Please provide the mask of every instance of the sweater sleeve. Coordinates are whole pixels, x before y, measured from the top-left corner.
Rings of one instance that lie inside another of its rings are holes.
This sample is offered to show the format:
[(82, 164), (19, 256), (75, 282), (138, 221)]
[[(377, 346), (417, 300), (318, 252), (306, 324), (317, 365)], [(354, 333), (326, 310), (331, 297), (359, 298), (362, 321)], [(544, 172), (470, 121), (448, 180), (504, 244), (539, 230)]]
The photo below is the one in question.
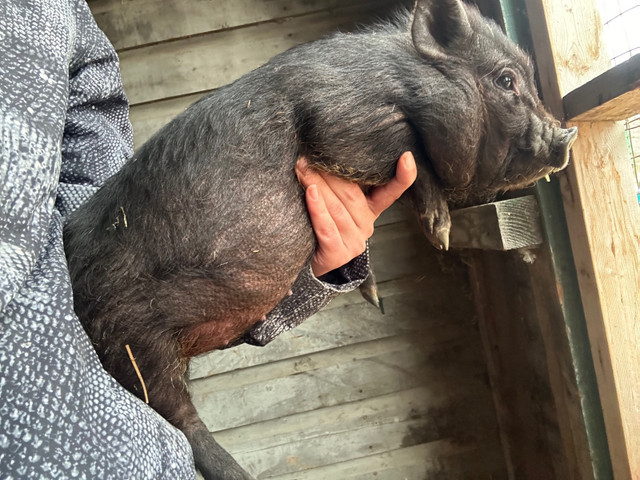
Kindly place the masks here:
[(131, 150), (131, 132), (114, 49), (94, 22), (85, 0), (3, 0), (0, 18), (0, 326), (0, 462), (3, 478), (120, 478), (195, 479), (192, 451), (183, 434), (127, 391), (105, 372), (73, 309), (73, 300), (62, 237), (63, 216), (73, 210), (125, 161)]
[[(3, 3), (3, 13), (0, 19), (0, 269), (0, 312), (13, 299), (34, 267), (45, 240), (54, 202), (61, 161), (60, 145), (63, 133), (68, 94), (67, 52), (70, 26), (62, 21), (40, 22), (43, 6), (28, 7), (25, 2), (10, 1)], [(37, 34), (33, 34), (35, 29), (43, 29)]]

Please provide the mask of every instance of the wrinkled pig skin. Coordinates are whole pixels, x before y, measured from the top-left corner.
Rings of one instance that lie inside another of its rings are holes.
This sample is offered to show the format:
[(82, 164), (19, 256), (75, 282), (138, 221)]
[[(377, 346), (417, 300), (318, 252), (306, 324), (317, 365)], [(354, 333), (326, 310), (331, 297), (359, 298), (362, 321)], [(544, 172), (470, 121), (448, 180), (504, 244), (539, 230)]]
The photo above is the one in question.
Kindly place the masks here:
[(268, 313), (285, 295), (314, 252), (315, 240), (293, 165), (304, 154), (312, 166), (366, 186), (383, 184), (393, 177), (397, 160), (408, 149), (415, 154), (419, 177), (403, 197), (413, 205), (428, 238), (439, 248), (448, 247), (449, 208), (492, 200), (499, 192), (522, 187), (565, 167), (576, 130), (565, 130), (545, 112), (537, 96), (530, 59), (504, 36), (498, 27), (458, 0), (420, 0), (411, 12), (399, 13), (395, 21), (377, 25), (353, 34), (338, 34), (293, 48), (234, 82), (201, 99), (149, 139), (126, 165), (71, 217), (65, 229), (65, 243), (74, 290), (76, 311), (107, 370), (125, 387), (141, 398), (142, 388), (123, 346), (130, 345), (148, 389), (151, 406), (185, 433), (193, 448), (196, 465), (207, 479), (240, 479), (251, 478), (213, 439), (192, 406), (186, 380), (189, 357), (231, 344)]

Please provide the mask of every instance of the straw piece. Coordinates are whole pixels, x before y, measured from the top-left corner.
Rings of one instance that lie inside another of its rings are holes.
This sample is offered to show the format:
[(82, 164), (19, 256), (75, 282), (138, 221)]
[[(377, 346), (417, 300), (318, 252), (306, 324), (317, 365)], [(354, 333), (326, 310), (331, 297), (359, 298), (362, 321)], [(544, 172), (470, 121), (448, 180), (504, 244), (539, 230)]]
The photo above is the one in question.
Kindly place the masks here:
[(130, 359), (139, 379), (142, 386), (145, 398), (145, 403), (149, 404), (149, 400), (145, 383), (136, 362), (131, 350), (128, 344), (126, 344), (125, 347), (128, 353)]

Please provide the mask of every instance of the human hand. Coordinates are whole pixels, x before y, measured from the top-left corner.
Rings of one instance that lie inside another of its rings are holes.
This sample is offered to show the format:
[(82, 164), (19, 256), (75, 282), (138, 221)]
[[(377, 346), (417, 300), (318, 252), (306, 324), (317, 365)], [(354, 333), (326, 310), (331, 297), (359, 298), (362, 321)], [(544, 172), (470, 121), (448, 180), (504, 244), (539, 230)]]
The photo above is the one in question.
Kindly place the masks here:
[(381, 213), (394, 203), (415, 180), (417, 173), (414, 157), (410, 152), (405, 152), (399, 159), (396, 169), (396, 175), (389, 183), (374, 188), (366, 196), (359, 186), (351, 182), (326, 173), (311, 170), (303, 156), (298, 160), (295, 169), (300, 182), (306, 190), (306, 201), (313, 228), (318, 241), (318, 247), (311, 263), (313, 273), (317, 277), (342, 266), (365, 251), (368, 238), (373, 234), (374, 223)]

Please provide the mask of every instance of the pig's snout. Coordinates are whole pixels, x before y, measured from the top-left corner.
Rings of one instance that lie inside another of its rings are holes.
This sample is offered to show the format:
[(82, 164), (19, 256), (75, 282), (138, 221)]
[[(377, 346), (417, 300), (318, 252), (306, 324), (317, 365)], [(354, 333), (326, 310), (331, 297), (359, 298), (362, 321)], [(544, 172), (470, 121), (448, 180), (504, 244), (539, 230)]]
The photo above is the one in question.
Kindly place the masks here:
[(574, 126), (568, 129), (559, 129), (560, 131), (555, 140), (554, 144), (553, 151), (557, 153), (557, 158), (555, 168), (559, 170), (564, 169), (567, 165), (569, 161), (569, 156), (570, 150), (577, 138), (578, 128)]

